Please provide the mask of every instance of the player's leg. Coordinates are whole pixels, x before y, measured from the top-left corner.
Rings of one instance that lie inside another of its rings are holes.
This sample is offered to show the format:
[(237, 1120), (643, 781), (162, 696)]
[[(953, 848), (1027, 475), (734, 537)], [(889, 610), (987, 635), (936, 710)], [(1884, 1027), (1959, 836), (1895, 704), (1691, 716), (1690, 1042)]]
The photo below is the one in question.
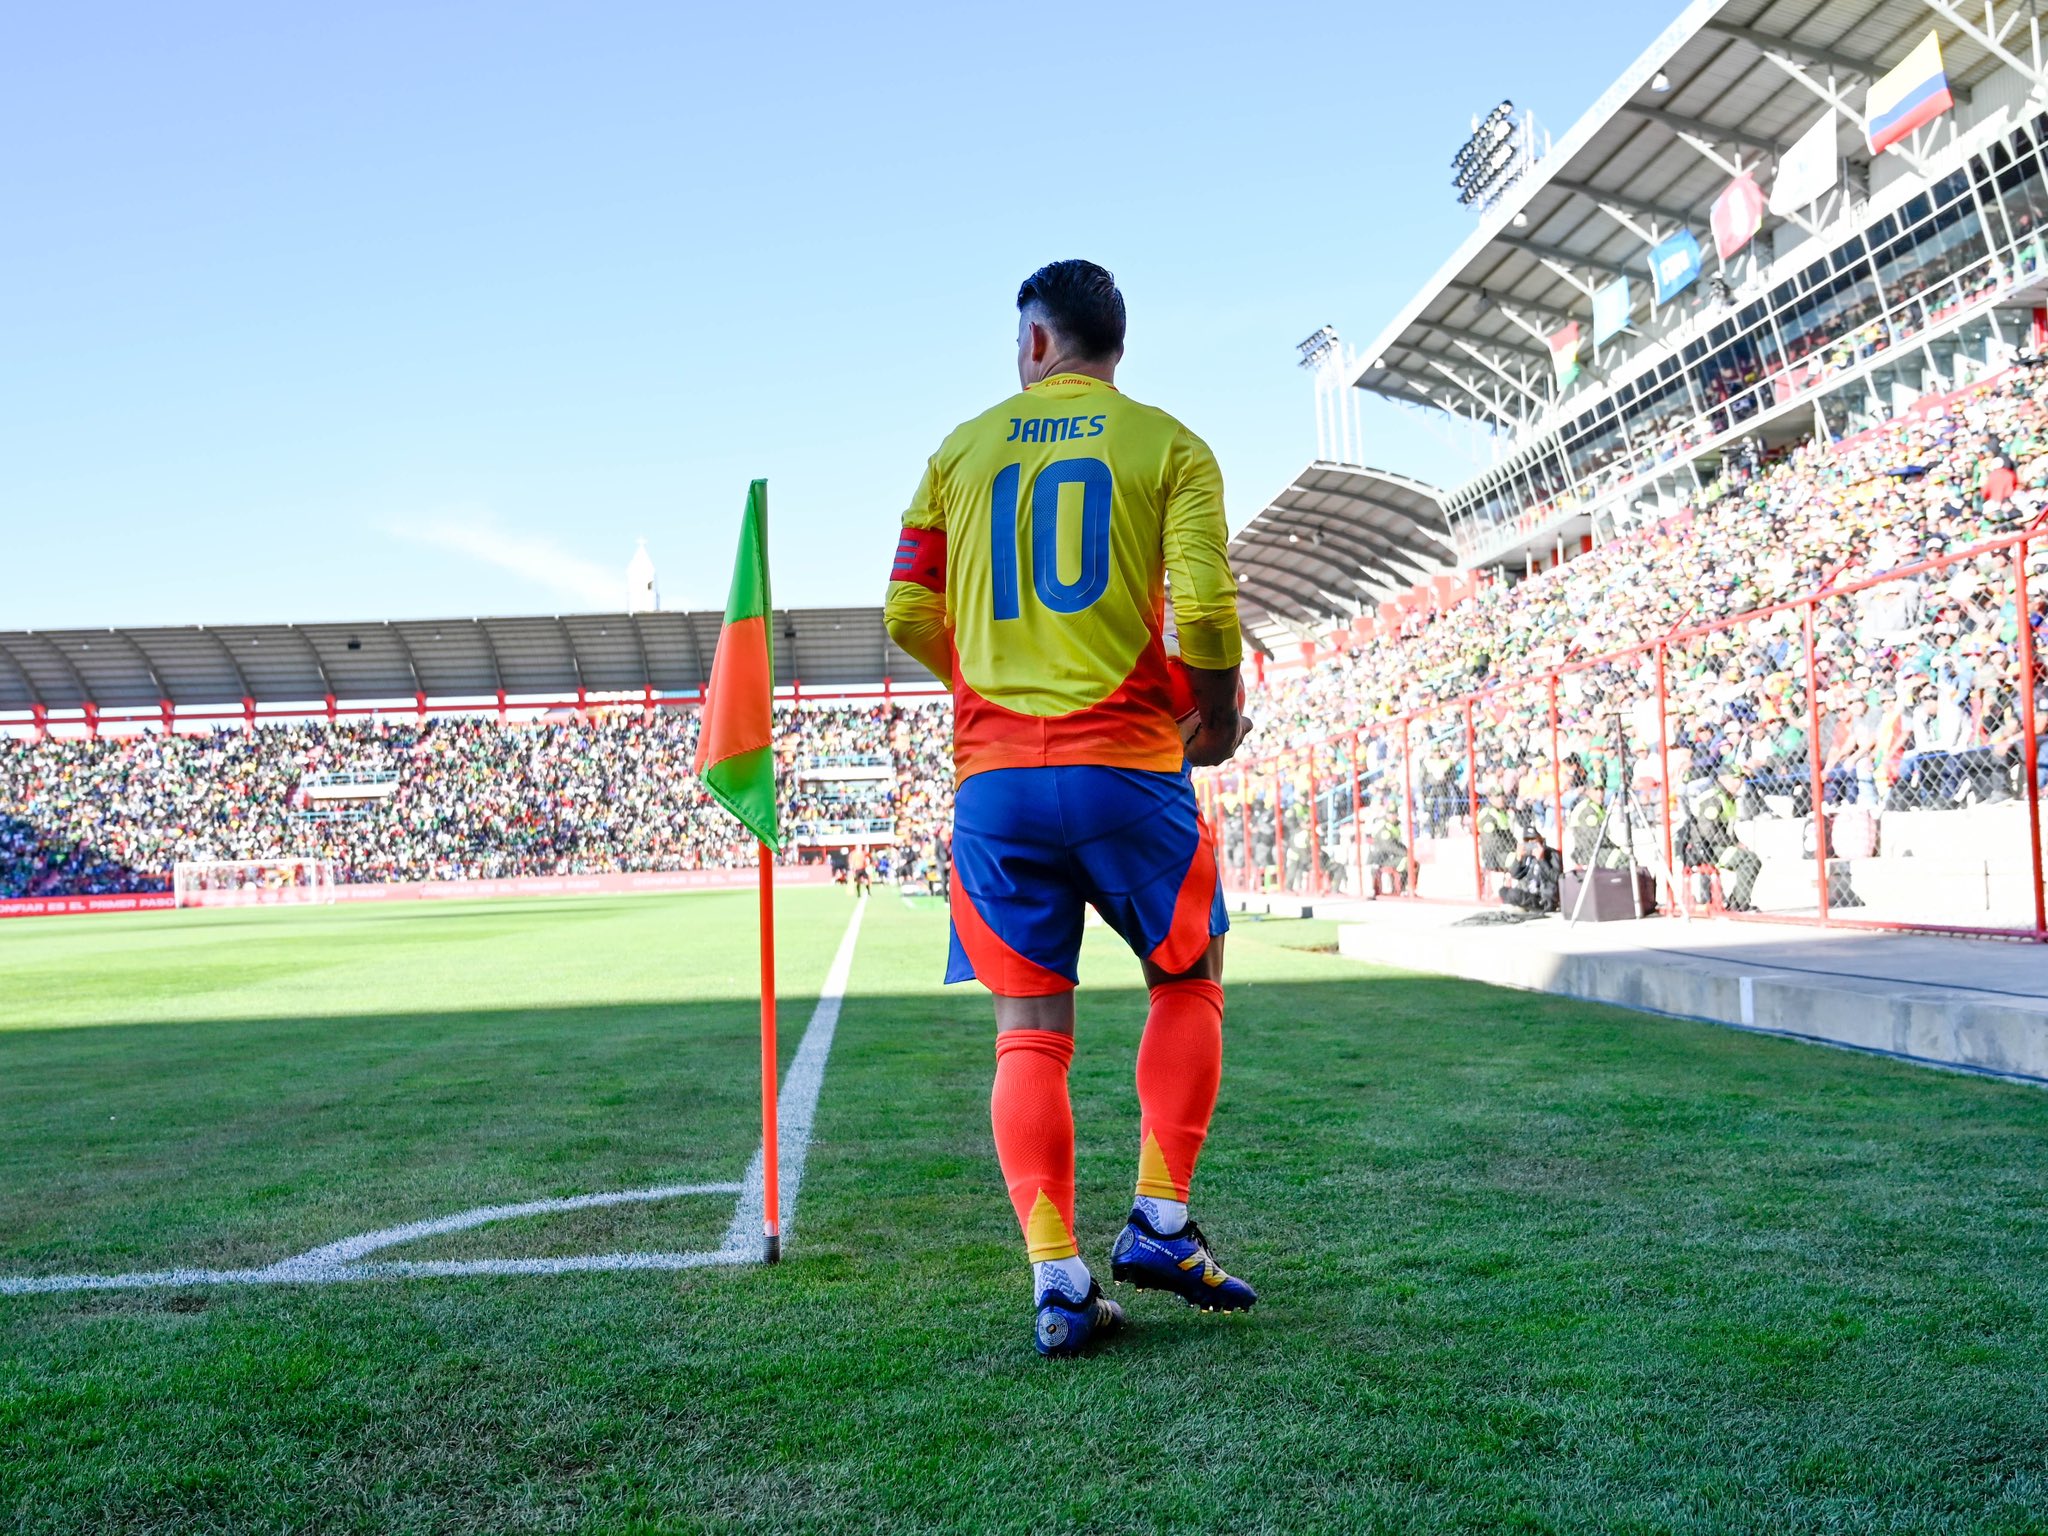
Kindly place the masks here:
[(1141, 1112), (1139, 1161), (1134, 1204), (1158, 1233), (1173, 1236), (1186, 1224), (1189, 1193), (1201, 1147), (1206, 1138), (1220, 1088), (1223, 1051), (1223, 935), (1215, 935), (1195, 965), (1173, 974), (1149, 958), (1142, 960), (1150, 1002), (1135, 1068)]
[(1071, 1355), (1124, 1320), (1078, 1255), (1074, 1212), (1074, 1130), (1068, 1087), (1074, 1028), (1073, 986), (1082, 926), (1081, 898), (1065, 875), (1063, 851), (1054, 843), (1058, 820), (1047, 816), (1040, 770), (1000, 770), (974, 776), (961, 785), (957, 802), (951, 894), (953, 945), (947, 980), (979, 979), (994, 995), (997, 1035), (991, 1118), (998, 1158), (1032, 1265), (1037, 1349), (1048, 1355)]
[(1241, 1311), (1256, 1302), (1255, 1291), (1217, 1266), (1188, 1211), (1189, 1190), (1217, 1100), (1222, 1066), (1224, 911), (1212, 837), (1184, 777), (1110, 769), (1066, 770), (1073, 793), (1063, 799), (1078, 861), (1089, 875), (1091, 901), (1141, 958), (1150, 999), (1136, 1067), (1141, 1116), (1139, 1160), (1133, 1211), (1112, 1252), (1113, 1276), (1149, 1288), (1170, 1290), (1204, 1310)]
[(1213, 935), (1200, 961), (1180, 973), (1168, 973), (1150, 959), (1144, 963), (1151, 1002), (1138, 1056), (1136, 1077), (1141, 1110), (1140, 1149), (1133, 1208), (1112, 1249), (1112, 1278), (1149, 1289), (1168, 1290), (1202, 1311), (1246, 1311), (1258, 1301), (1255, 1289), (1218, 1265), (1201, 1230), (1188, 1211), (1196, 1162), (1209, 1128), (1220, 1087), (1223, 1051), (1223, 936)]
[(1035, 1295), (1055, 1293), (1077, 1302), (1087, 1297), (1091, 1275), (1079, 1256), (1075, 1232), (1075, 1141), (1068, 1082), (1074, 1047), (1074, 1010), (1071, 990), (1051, 996), (994, 997), (996, 1070), (991, 1095), (991, 1119), (998, 1159), (1033, 1269)]

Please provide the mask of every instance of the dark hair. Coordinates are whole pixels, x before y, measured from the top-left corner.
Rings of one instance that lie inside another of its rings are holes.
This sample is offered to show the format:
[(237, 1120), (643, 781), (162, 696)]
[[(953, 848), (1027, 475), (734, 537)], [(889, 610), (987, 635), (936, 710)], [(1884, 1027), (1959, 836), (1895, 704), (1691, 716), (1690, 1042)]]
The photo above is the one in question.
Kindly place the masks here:
[(1035, 306), (1043, 313), (1046, 323), (1085, 358), (1092, 361), (1109, 358), (1123, 348), (1126, 328), (1126, 306), (1111, 271), (1081, 258), (1048, 263), (1029, 276), (1018, 290), (1017, 305), (1020, 312)]

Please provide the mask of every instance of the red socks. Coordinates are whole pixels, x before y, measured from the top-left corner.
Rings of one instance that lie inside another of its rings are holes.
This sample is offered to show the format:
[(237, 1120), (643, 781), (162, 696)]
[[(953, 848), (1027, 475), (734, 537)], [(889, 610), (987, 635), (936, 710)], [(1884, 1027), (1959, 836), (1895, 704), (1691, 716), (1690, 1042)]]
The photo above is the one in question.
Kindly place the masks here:
[[(1078, 1253), (1074, 1237), (1075, 1169), (1074, 1126), (1068, 1091), (1068, 1073), (1074, 1050), (1073, 1037), (1052, 1031), (1010, 1030), (998, 1033), (991, 1115), (998, 1157), (1031, 1260), (1037, 1264), (1073, 1258)], [(1221, 1076), (1223, 991), (1216, 982), (1183, 979), (1155, 987), (1135, 1069), (1141, 1112), (1141, 1149), (1136, 1189), (1139, 1197), (1184, 1203), (1217, 1099)]]
[(1221, 1076), (1223, 993), (1220, 984), (1204, 980), (1180, 980), (1153, 988), (1148, 1019), (1137, 1056), (1136, 1077), (1141, 1111), (1141, 1145), (1136, 1194), (1155, 1199), (1186, 1202), (1195, 1167), (1217, 1099)]
[(997, 1067), (990, 1105), (998, 1159), (1033, 1263), (1070, 1258), (1078, 1253), (1074, 1238), (1075, 1168), (1074, 1127), (1068, 1092), (1068, 1071), (1075, 1045), (1072, 1036), (1049, 1031), (1008, 1029), (996, 1036)]

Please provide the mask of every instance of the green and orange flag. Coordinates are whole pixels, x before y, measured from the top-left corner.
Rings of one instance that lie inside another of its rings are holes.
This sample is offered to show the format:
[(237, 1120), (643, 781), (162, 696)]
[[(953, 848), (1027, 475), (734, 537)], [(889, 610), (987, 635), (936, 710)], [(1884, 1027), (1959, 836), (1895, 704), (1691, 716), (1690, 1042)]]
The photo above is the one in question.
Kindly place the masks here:
[(766, 480), (755, 480), (750, 485), (733, 579), (704, 701), (695, 772), (713, 797), (770, 849), (779, 849), (773, 734), (773, 677), (771, 605), (766, 543)]

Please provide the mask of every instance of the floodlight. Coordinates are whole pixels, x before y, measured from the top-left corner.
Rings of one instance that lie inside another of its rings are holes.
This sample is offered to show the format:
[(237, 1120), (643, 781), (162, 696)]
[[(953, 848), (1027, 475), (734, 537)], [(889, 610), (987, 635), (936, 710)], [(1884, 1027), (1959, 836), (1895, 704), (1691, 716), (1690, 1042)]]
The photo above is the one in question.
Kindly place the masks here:
[(1335, 350), (1339, 340), (1338, 334), (1333, 326), (1325, 325), (1296, 346), (1299, 356), (1299, 365), (1305, 369), (1314, 369)]
[(1461, 204), (1484, 211), (1492, 206), (1517, 181), (1532, 159), (1527, 119), (1517, 123), (1513, 101), (1503, 100), (1482, 118), (1474, 116), (1471, 135), (1452, 157), (1453, 187)]

